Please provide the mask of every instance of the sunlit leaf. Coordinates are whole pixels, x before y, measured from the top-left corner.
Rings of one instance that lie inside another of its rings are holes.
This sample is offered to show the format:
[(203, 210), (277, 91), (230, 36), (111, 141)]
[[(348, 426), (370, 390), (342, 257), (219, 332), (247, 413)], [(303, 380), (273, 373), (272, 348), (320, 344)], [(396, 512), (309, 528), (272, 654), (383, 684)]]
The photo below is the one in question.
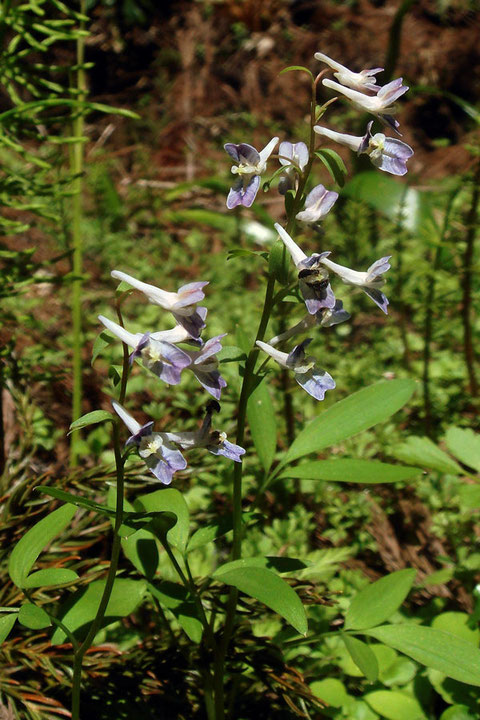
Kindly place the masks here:
[(25, 603), (20, 608), (18, 615), (18, 621), (23, 625), (28, 628), (36, 630), (45, 628), (51, 626), (51, 621), (47, 613), (42, 608), (30, 603)]
[(378, 679), (379, 668), (376, 656), (367, 644), (348, 634), (342, 632), (342, 639), (353, 661), (370, 682), (374, 682)]
[(267, 382), (264, 378), (256, 387), (251, 394), (248, 400), (247, 407), (247, 414), (250, 430), (257, 454), (260, 462), (266, 472), (270, 469), (275, 455), (277, 434), (276, 423), (276, 415), (270, 395)]
[(320, 411), (320, 415), (306, 426), (299, 434), (288, 451), (284, 460), (284, 464), (307, 454), (318, 451), (342, 441), (387, 419), (406, 404), (415, 390), (415, 382), (411, 380), (398, 379), (379, 383), (366, 387), (338, 402), (326, 410)]
[(145, 495), (139, 496), (134, 504), (135, 509), (149, 513), (172, 513), (177, 517), (177, 522), (168, 531), (166, 537), (169, 544), (176, 548), (183, 554), (185, 553), (189, 531), (189, 514), (188, 507), (181, 492), (174, 488), (164, 488)]
[(387, 625), (365, 630), (364, 634), (371, 636), (405, 654), (420, 663), (434, 669), (455, 680), (476, 686), (480, 686), (480, 650), (467, 641), (454, 635), (435, 628), (417, 625), (410, 624)]
[(0, 644), (4, 642), (8, 636), (12, 629), (17, 619), (18, 613), (8, 613), (0, 616)]
[(25, 587), (25, 581), (36, 560), (44, 548), (67, 527), (76, 512), (76, 508), (71, 505), (65, 505), (52, 512), (34, 525), (16, 544), (10, 556), (8, 568), (10, 577), (15, 585), (21, 588)]
[(97, 410), (86, 414), (74, 421), (70, 426), (70, 431), (78, 429), (94, 424), (100, 423), (106, 421), (113, 421), (115, 418), (113, 414), (107, 411), (101, 410)]
[(445, 442), (449, 451), (466, 466), (474, 469), (480, 473), (480, 434), (476, 433), (470, 429), (452, 427), (448, 429), (445, 438)]
[[(105, 585), (105, 580), (98, 580), (89, 584), (86, 588), (82, 588), (69, 597), (60, 609), (59, 618), (70, 631), (75, 633), (83, 628), (84, 632), (79, 634), (82, 636), (86, 634), (90, 624), (96, 616)], [(117, 578), (114, 583), (112, 593), (108, 603), (102, 628), (118, 619), (131, 614), (141, 602), (144, 596), (146, 588), (146, 582), (142, 580), (137, 580)], [(64, 633), (60, 628), (56, 628), (51, 640), (52, 644), (62, 643), (66, 637)]]
[(392, 454), (401, 461), (410, 464), (420, 465), (421, 467), (428, 468), (444, 473), (455, 474), (453, 475), (463, 474), (461, 467), (450, 457), (433, 443), (429, 438), (424, 437), (409, 436), (405, 442), (398, 445), (392, 450)]
[(78, 574), (74, 571), (67, 568), (49, 568), (40, 570), (29, 575), (25, 580), (23, 586), (25, 588), (47, 587), (72, 582), (78, 579)]
[(368, 484), (379, 483), (391, 483), (410, 479), (423, 471), (419, 468), (393, 465), (376, 461), (349, 459), (338, 459), (334, 460), (324, 460), (308, 462), (284, 471), (279, 478), (294, 478), (320, 480), (335, 482), (362, 483)]
[(345, 629), (352, 629), (356, 630), (373, 627), (385, 621), (401, 606), (412, 586), (416, 573), (415, 569), (404, 569), (392, 573), (363, 588), (353, 599), (345, 615)]
[(293, 589), (281, 578), (276, 574), (265, 568), (257, 567), (236, 568), (223, 573), (221, 567), (212, 576), (225, 584), (233, 586), (242, 592), (266, 605), (280, 615), (301, 634), (305, 635), (308, 629), (305, 611), (300, 599)]

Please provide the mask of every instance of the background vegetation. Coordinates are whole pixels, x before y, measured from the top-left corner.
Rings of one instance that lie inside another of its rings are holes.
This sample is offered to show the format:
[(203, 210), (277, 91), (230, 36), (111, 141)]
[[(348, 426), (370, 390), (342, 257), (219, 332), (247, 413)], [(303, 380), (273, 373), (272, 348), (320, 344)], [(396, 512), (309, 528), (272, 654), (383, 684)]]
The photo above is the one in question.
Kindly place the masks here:
[[(210, 335), (229, 331), (228, 344), (241, 346), (255, 331), (263, 264), (258, 252), (273, 238), (273, 222), (282, 219), (283, 200), (272, 191), (241, 216), (225, 209), (230, 162), (223, 150), (223, 142), (248, 142), (261, 148), (271, 136), (302, 141), (309, 88), (300, 73), (278, 74), (288, 64), (318, 69), (312, 55), (319, 50), (356, 69), (385, 65), (383, 80), (401, 75), (411, 88), (400, 115), (405, 140), (416, 150), (405, 179), (392, 181), (345, 153), (350, 177), (324, 227), (324, 238), (307, 234), (303, 242), (313, 251), (324, 241), (343, 264), (361, 269), (382, 255), (394, 255), (389, 281), (390, 317), (372, 315), (368, 299), (341, 295), (348, 310), (355, 304), (352, 323), (333, 328), (316, 344), (338, 384), (322, 407), (382, 378), (414, 378), (419, 388), (407, 407), (386, 423), (350, 439), (319, 456), (400, 461), (424, 469), (407, 482), (360, 486), (294, 478), (279, 480), (267, 490), (260, 506), (269, 521), (247, 541), (249, 555), (288, 554), (310, 561), (315, 569), (298, 588), (312, 603), (310, 616), (320, 636), (367, 582), (404, 567), (417, 569), (414, 591), (402, 613), (479, 642), (479, 436), (452, 435), (452, 428), (475, 429), (478, 410), (478, 367), (474, 341), (479, 329), (478, 251), (475, 247), (478, 215), (480, 54), (477, 4), (466, 0), (307, 2), (232, 0), (157, 3), (149, 0), (105, 0), (86, 4), (88, 20), (55, 0), (31, 2), (26, 12), (14, 1), (3, 4), (0, 114), (1, 276), (1, 383), (2, 607), (19, 604), (18, 593), (6, 574), (12, 544), (45, 512), (46, 500), (33, 490), (38, 484), (83, 491), (95, 500), (113, 480), (111, 442), (107, 426), (93, 426), (81, 438), (79, 467), (69, 470), (68, 428), (71, 420), (71, 285), (78, 279), (73, 268), (72, 203), (78, 178), (70, 157), (78, 97), (76, 44), (85, 27), (88, 108), (84, 108), (85, 161), (81, 231), (84, 245), (83, 356), (83, 412), (108, 407), (115, 376), (107, 367), (121, 361), (118, 345), (105, 346), (91, 366), (100, 313), (108, 314), (114, 287), (109, 271), (117, 268), (164, 288), (207, 278)], [(381, 644), (377, 645), (380, 676), (373, 686), (360, 674), (336, 639), (322, 636), (316, 648), (292, 642), (285, 665), (275, 654), (275, 642), (288, 647), (289, 635), (279, 619), (257, 608), (255, 629), (238, 638), (235, 661), (255, 647), (257, 661), (236, 711), (239, 717), (292, 718), (303, 712), (310, 696), (323, 700), (310, 717), (468, 720), (480, 716), (476, 690), (425, 668)], [(160, 717), (202, 718), (201, 685), (192, 668), (202, 657), (186, 657), (182, 643), (172, 647), (165, 624), (159, 625), (148, 606), (109, 627), (88, 658), (87, 718)], [(44, 720), (68, 715), (68, 646), (50, 644), (46, 633), (18, 627), (3, 645), (4, 670), (0, 684), (4, 716)], [(91, 577), (103, 576), (110, 525), (85, 512), (74, 527), (41, 558), (45, 568), (72, 559)], [(196, 524), (229, 513), (229, 475), (202, 455), (196, 472), (178, 473), (178, 482)], [(130, 382), (145, 413), (167, 427), (172, 416), (193, 430), (202, 414), (203, 397), (185, 380), (174, 398), (135, 375)], [(340, 101), (329, 116), (336, 129), (359, 134), (365, 125)], [(296, 432), (319, 411), (312, 402), (292, 394)], [(225, 415), (234, 416), (236, 376), (226, 361), (223, 372), (233, 391), (224, 398)], [(211, 556), (200, 547), (194, 555), (195, 574), (207, 573)], [(137, 493), (138, 466), (132, 462), (128, 476), (132, 498)], [(280, 451), (288, 442), (282, 414), (278, 415)], [(247, 463), (247, 491), (260, 481)], [(336, 189), (326, 169), (316, 180)], [(133, 571), (128, 557), (122, 557), (125, 578)], [(107, 105), (127, 112), (110, 114)], [(128, 309), (137, 317), (134, 299)]]

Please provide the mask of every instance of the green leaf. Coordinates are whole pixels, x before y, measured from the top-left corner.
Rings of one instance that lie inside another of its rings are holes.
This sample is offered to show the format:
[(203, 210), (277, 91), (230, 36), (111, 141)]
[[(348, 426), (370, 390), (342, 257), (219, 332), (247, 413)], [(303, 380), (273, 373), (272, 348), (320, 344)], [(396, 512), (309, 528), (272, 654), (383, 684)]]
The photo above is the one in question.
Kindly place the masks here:
[(466, 508), (476, 510), (480, 509), (480, 484), (473, 485), (468, 483), (462, 483), (457, 486), (457, 491), (460, 498), (460, 505)]
[(421, 437), (411, 436), (406, 441), (395, 448), (393, 452), (394, 456), (401, 461), (410, 464), (415, 464), (441, 472), (458, 475), (464, 473), (458, 464), (439, 448), (427, 437)]
[(468, 707), (464, 705), (454, 705), (445, 710), (440, 717), (440, 720), (478, 720), (477, 715), (473, 715)]
[(240, 591), (261, 602), (280, 615), (302, 635), (306, 635), (308, 627), (305, 610), (297, 594), (286, 582), (277, 575), (266, 568), (256, 567), (236, 568), (223, 573), (220, 567), (213, 575), (213, 577), (228, 585), (234, 586)]
[(439, 630), (443, 630), (463, 639), (468, 642), (472, 643), (477, 648), (480, 640), (480, 631), (477, 625), (471, 627), (471, 618), (468, 614), (463, 612), (450, 611), (436, 615), (432, 621), (431, 626)]
[(279, 75), (285, 74), (285, 73), (293, 71), (299, 71), (307, 73), (313, 82), (314, 82), (314, 77), (311, 71), (307, 68), (303, 66), (299, 65), (293, 65), (285, 68), (280, 71)]
[(338, 153), (334, 150), (325, 148), (315, 152), (315, 154), (322, 162), (333, 179), (340, 187), (344, 186), (347, 173), (347, 169), (344, 162)]
[(406, 186), (389, 177), (375, 171), (366, 171), (358, 174), (346, 184), (343, 191), (344, 195), (362, 203), (367, 203), (391, 220), (397, 222), (410, 232), (419, 234), (425, 231), (430, 237), (432, 234), (439, 235), (428, 194)]
[(284, 471), (279, 478), (294, 478), (320, 480), (335, 482), (362, 483), (368, 484), (379, 483), (390, 483), (409, 479), (422, 472), (420, 468), (405, 467), (374, 461), (350, 459), (340, 459), (336, 460), (324, 460), (308, 462)]
[(266, 472), (268, 472), (272, 464), (275, 455), (277, 434), (276, 421), (275, 413), (265, 377), (255, 388), (248, 399), (247, 406), (247, 414), (250, 430), (257, 454), (261, 464)]
[(8, 568), (10, 577), (15, 585), (20, 588), (25, 587), (25, 582), (30, 571), (41, 552), (55, 537), (59, 535), (70, 522), (76, 512), (76, 508), (70, 505), (66, 505), (57, 509), (35, 524), (19, 541), (15, 546), (10, 556)]
[(26, 627), (34, 630), (43, 629), (51, 625), (51, 621), (47, 613), (42, 608), (30, 603), (25, 603), (20, 608), (18, 615), (18, 621)]
[(6, 639), (11, 631), (17, 619), (18, 613), (11, 613), (0, 616), (0, 643), (3, 643)]
[(25, 580), (23, 586), (25, 588), (48, 587), (72, 582), (78, 579), (78, 574), (74, 571), (67, 568), (49, 568), (40, 570), (29, 575)]
[(363, 698), (373, 710), (388, 720), (421, 720), (427, 718), (420, 704), (415, 698), (402, 692), (393, 690), (378, 690), (365, 694)]
[(413, 569), (405, 569), (392, 573), (365, 587), (354, 597), (345, 615), (345, 629), (359, 630), (376, 626), (388, 619), (402, 604), (411, 588), (417, 571)]
[(305, 563), (299, 559), (282, 556), (257, 556), (253, 557), (243, 558), (226, 563), (218, 568), (213, 575), (218, 579), (227, 572), (238, 569), (246, 569), (256, 567), (272, 569), (279, 573), (288, 573), (303, 569), (307, 567)]
[(370, 682), (374, 682), (377, 680), (379, 672), (379, 668), (377, 659), (375, 655), (367, 644), (348, 634), (342, 633), (342, 639), (353, 661)]
[(387, 419), (406, 404), (415, 390), (415, 382), (411, 380), (398, 379), (379, 383), (367, 387), (345, 398), (326, 410), (318, 417), (308, 424), (306, 428), (299, 434), (287, 453), (284, 463), (290, 462), (309, 453), (316, 452), (340, 442)]
[(221, 518), (218, 522), (211, 525), (200, 528), (192, 535), (188, 543), (187, 552), (190, 552), (199, 548), (219, 538), (224, 536), (231, 531), (233, 526), (231, 518)]
[(371, 636), (405, 654), (420, 663), (434, 669), (455, 680), (480, 687), (480, 650), (467, 641), (454, 635), (435, 628), (417, 625), (413, 624), (386, 625), (366, 630), (365, 634)]
[[(61, 608), (59, 618), (70, 631), (75, 633), (83, 628), (83, 632), (78, 635), (84, 636), (88, 630), (90, 624), (96, 616), (105, 585), (105, 580), (98, 580), (89, 584), (86, 588), (82, 588), (69, 597)], [(145, 593), (146, 587), (146, 581), (117, 578), (114, 583), (112, 593), (108, 603), (102, 628), (112, 623), (117, 619), (131, 614), (141, 602)], [(56, 628), (51, 641), (54, 645), (64, 642), (66, 635), (60, 628)]]
[(70, 425), (70, 431), (82, 428), (90, 425), (95, 424), (109, 420), (110, 421), (114, 421), (115, 419), (114, 415), (107, 411), (101, 410), (97, 410), (86, 414), (79, 418)]
[(142, 510), (146, 512), (162, 512), (173, 513), (177, 519), (175, 525), (168, 530), (166, 537), (168, 543), (179, 550), (183, 554), (185, 554), (189, 532), (189, 514), (188, 507), (182, 494), (176, 488), (164, 488), (142, 496), (138, 497), (133, 506), (138, 510)]
[(198, 613), (194, 600), (184, 586), (168, 581), (163, 581), (154, 584), (149, 582), (148, 588), (152, 595), (157, 599), (161, 606), (169, 610), (175, 617), (177, 621), (190, 639), (197, 644), (201, 641), (203, 629), (202, 624), (198, 617)]
[(277, 238), (271, 248), (269, 258), (269, 273), (274, 276), (279, 283), (284, 286), (288, 284), (289, 278), (289, 261), (290, 257), (288, 252), (285, 247), (284, 243), (278, 238)]
[(105, 331), (102, 331), (96, 338), (93, 345), (92, 352), (91, 366), (93, 366), (97, 358), (103, 351), (108, 345), (115, 343), (115, 339)]
[(480, 434), (476, 433), (470, 429), (465, 429), (453, 427), (448, 429), (445, 438), (445, 442), (449, 451), (465, 465), (480, 472)]
[(343, 683), (339, 680), (335, 678), (327, 678), (310, 683), (310, 689), (314, 695), (332, 707), (336, 708), (340, 708), (344, 706), (348, 700), (349, 696)]
[(109, 518), (115, 515), (115, 513), (112, 509), (83, 497), (72, 494), (59, 489), (46, 486), (39, 486), (35, 489), (43, 493), (61, 501), (77, 507), (82, 507), (88, 510), (92, 510)]

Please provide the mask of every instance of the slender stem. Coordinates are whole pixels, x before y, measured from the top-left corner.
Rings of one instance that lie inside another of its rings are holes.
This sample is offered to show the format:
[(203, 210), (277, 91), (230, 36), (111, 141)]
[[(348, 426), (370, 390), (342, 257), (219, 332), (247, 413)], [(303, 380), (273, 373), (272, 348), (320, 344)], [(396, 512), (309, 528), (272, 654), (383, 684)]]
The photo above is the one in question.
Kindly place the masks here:
[(441, 266), (443, 254), (443, 245), (448, 231), (451, 211), (453, 206), (453, 201), (459, 190), (458, 187), (450, 196), (445, 213), (443, 225), (438, 244), (433, 257), (433, 263), (431, 251), (428, 253), (427, 262), (431, 267), (431, 272), (428, 278), (427, 290), (425, 300), (424, 340), (423, 357), (423, 389), (424, 423), (425, 434), (429, 437), (432, 433), (432, 420), (430, 386), (430, 372), (431, 350), (433, 335), (433, 321), (435, 309), (435, 299), (437, 272)]
[(472, 198), (470, 208), (467, 217), (466, 244), (463, 261), (463, 287), (461, 311), (464, 334), (464, 354), (469, 382), (469, 389), (472, 397), (478, 397), (478, 383), (475, 370), (475, 358), (472, 335), (471, 313), (472, 303), (472, 269), (474, 253), (474, 246), (477, 228), (478, 207), (480, 198), (480, 160), (478, 160), (474, 176)]
[(74, 655), (72, 690), (72, 720), (80, 720), (80, 697), (82, 664), (84, 656), (90, 647), (102, 625), (105, 614), (114, 584), (119, 560), (121, 541), (119, 531), (123, 521), (124, 487), (124, 458), (121, 453), (118, 423), (114, 421), (113, 428), (114, 449), (117, 475), (116, 502), (114, 533), (110, 565), (106, 580), (104, 589), (96, 615), (84, 640)]
[[(83, 285), (83, 248), (82, 225), (82, 203), (84, 152), (83, 136), (84, 132), (84, 118), (81, 108), (75, 108), (72, 124), (72, 135), (77, 139), (72, 148), (70, 164), (73, 179), (72, 218), (73, 272), (72, 295), (73, 355), (73, 379), (72, 422), (81, 417), (82, 391), (82, 309), (81, 305)], [(78, 38), (76, 44), (76, 59), (77, 63), (76, 80), (77, 98), (81, 103), (86, 99), (86, 83), (85, 72), (83, 68), (85, 56), (85, 39), (82, 33)], [(78, 430), (71, 434), (71, 444), (70, 459), (72, 467), (77, 466), (78, 460), (80, 435)], [(86, 11), (86, 0), (80, 0), (80, 10), (83, 16)], [(85, 31), (85, 23), (82, 19), (79, 27), (80, 31)]]

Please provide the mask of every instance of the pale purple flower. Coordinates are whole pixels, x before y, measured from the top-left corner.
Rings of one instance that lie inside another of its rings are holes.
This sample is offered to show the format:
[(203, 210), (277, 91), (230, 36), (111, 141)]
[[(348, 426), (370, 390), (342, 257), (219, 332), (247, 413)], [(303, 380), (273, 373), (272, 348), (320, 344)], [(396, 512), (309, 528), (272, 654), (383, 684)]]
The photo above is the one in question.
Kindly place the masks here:
[(347, 147), (359, 154), (367, 154), (375, 167), (394, 175), (401, 176), (407, 173), (406, 161), (413, 155), (413, 149), (407, 144), (395, 138), (386, 137), (383, 133), (371, 134), (372, 120), (368, 124), (366, 134), (362, 137), (337, 132), (321, 126), (314, 126), (314, 131), (319, 134)]
[[(155, 333), (131, 333), (121, 326), (105, 317), (100, 315), (99, 319), (104, 326), (123, 342), (134, 349), (130, 357), (131, 362), (137, 358), (141, 359), (143, 365), (168, 384), (173, 385), (179, 384), (182, 370), (191, 364), (191, 360), (188, 354), (171, 343), (160, 338), (165, 333), (170, 333), (170, 337), (173, 337), (173, 331), (167, 331)], [(177, 337), (181, 337), (181, 333), (177, 332)], [(178, 342), (183, 341), (179, 338)]]
[(343, 304), (341, 300), (336, 300), (334, 308), (322, 308), (312, 315), (308, 314), (294, 326), (279, 335), (272, 338), (268, 343), (272, 346), (276, 345), (292, 337), (310, 331), (314, 326), (326, 327), (330, 327), (346, 321), (350, 319), (350, 315), (347, 311), (343, 309)]
[(233, 159), (238, 164), (231, 167), (231, 172), (235, 175), (239, 177), (230, 190), (228, 195), (226, 204), (228, 209), (232, 209), (239, 205), (246, 207), (250, 207), (254, 201), (260, 185), (260, 176), (265, 172), (267, 161), (277, 144), (279, 137), (275, 137), (259, 152), (252, 146), (246, 143), (235, 144), (233, 143), (226, 143), (224, 147), (226, 151)]
[(200, 383), (216, 400), (220, 399), (222, 390), (227, 384), (218, 371), (218, 360), (215, 356), (222, 348), (220, 340), (227, 334), (222, 334), (212, 338), (206, 342), (200, 350), (192, 350), (186, 351), (191, 363), (190, 368)]
[(381, 88), (376, 95), (372, 96), (367, 95), (328, 79), (323, 79), (322, 84), (327, 87), (339, 92), (349, 99), (358, 109), (366, 111), (376, 116), (384, 123), (388, 125), (398, 133), (399, 122), (395, 120), (393, 116), (396, 111), (396, 107), (392, 104), (409, 89), (408, 86), (402, 86), (403, 78), (397, 78)]
[(295, 178), (298, 173), (303, 171), (308, 163), (309, 159), (309, 154), (307, 146), (304, 142), (292, 143), (284, 140), (279, 147), (279, 163), (286, 167), (280, 178), (278, 186), (279, 192), (283, 195), (295, 186)]
[(321, 263), (322, 258), (327, 256), (329, 252), (318, 254), (314, 254), (308, 257), (287, 233), (282, 226), (277, 223), (274, 227), (277, 231), (286, 247), (289, 251), (298, 271), (299, 287), (309, 313), (313, 315), (322, 308), (333, 308), (335, 305), (335, 298), (328, 280), (328, 275)]
[(305, 347), (311, 342), (310, 338), (305, 340), (294, 348), (290, 353), (282, 352), (273, 347), (267, 343), (257, 341), (256, 343), (260, 348), (274, 359), (280, 366), (293, 371), (296, 382), (309, 394), (317, 400), (323, 400), (327, 390), (335, 388), (335, 382), (329, 373), (317, 366), (314, 357), (306, 356)]
[(141, 281), (123, 272), (115, 270), (111, 272), (112, 277), (127, 283), (144, 294), (150, 303), (158, 305), (172, 313), (176, 321), (188, 331), (192, 338), (198, 338), (205, 325), (206, 308), (195, 306), (205, 297), (203, 289), (209, 282), (194, 282), (183, 286), (176, 292), (169, 292)]
[(380, 289), (385, 283), (382, 275), (390, 269), (389, 260), (391, 256), (382, 257), (371, 265), (366, 272), (359, 272), (338, 264), (330, 260), (325, 256), (321, 259), (321, 263), (341, 278), (344, 283), (361, 288), (376, 304), (385, 314), (388, 314), (387, 307), (389, 303), (387, 298)]
[(318, 52), (313, 55), (316, 59), (326, 64), (335, 71), (334, 75), (341, 84), (357, 91), (369, 90), (375, 92), (380, 90), (380, 86), (377, 85), (375, 75), (384, 70), (381, 68), (365, 69), (357, 73), (350, 70), (344, 66), (322, 53)]
[(168, 438), (166, 433), (152, 432), (153, 420), (142, 426), (118, 403), (113, 400), (112, 404), (115, 411), (125, 424), (132, 434), (126, 441), (126, 446), (135, 445), (139, 455), (145, 462), (147, 466), (157, 480), (166, 485), (170, 485), (174, 472), (185, 469), (187, 464), (182, 454)]
[(176, 443), (184, 450), (191, 448), (204, 448), (214, 455), (222, 455), (236, 462), (241, 462), (241, 456), (246, 453), (243, 448), (235, 444), (228, 441), (226, 433), (212, 430), (212, 413), (220, 411), (220, 405), (215, 401), (211, 401), (207, 406), (205, 416), (201, 428), (196, 431), (187, 431), (176, 433), (166, 433), (170, 441)]
[(338, 193), (332, 191), (328, 191), (321, 183), (310, 191), (305, 200), (304, 210), (296, 213), (296, 219), (306, 223), (315, 223), (322, 219), (330, 210), (338, 198)]

